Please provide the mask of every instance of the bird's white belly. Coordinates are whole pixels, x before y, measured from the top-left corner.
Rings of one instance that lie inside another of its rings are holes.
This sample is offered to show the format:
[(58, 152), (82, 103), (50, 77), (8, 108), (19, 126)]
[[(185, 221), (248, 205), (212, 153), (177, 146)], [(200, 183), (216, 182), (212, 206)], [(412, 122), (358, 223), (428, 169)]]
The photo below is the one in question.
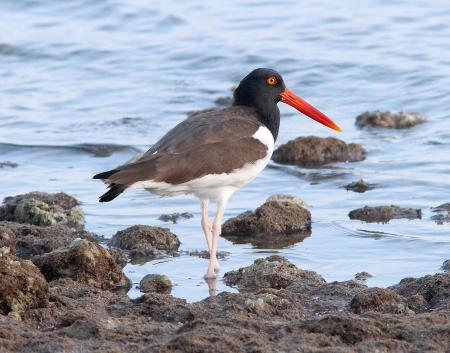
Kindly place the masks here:
[(234, 170), (229, 173), (214, 174), (210, 174), (179, 184), (172, 184), (164, 182), (157, 182), (150, 180), (135, 183), (130, 187), (137, 188), (143, 188), (153, 193), (163, 196), (172, 196), (186, 194), (193, 194), (202, 199), (218, 200), (222, 199), (224, 195), (229, 196), (237, 189), (243, 186), (255, 178), (266, 166), (270, 160), (273, 152), (274, 142), (271, 132), (265, 127), (260, 127), (252, 137), (261, 141), (267, 148), (267, 153), (265, 157), (252, 163), (248, 163), (239, 168)]

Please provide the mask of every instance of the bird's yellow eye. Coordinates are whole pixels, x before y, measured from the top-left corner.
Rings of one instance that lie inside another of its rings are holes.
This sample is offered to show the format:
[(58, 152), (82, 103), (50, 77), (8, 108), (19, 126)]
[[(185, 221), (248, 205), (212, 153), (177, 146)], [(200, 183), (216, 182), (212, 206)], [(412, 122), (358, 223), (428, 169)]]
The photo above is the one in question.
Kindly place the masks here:
[(268, 85), (275, 86), (278, 82), (277, 78), (274, 76), (270, 76), (266, 81)]

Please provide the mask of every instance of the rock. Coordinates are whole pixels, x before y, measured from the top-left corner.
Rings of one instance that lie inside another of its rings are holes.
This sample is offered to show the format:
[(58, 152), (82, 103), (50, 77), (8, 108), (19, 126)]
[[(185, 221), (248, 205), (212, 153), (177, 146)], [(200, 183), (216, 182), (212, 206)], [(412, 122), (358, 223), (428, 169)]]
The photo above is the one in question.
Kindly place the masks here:
[(356, 125), (361, 128), (364, 127), (387, 128), (401, 129), (408, 128), (412, 127), (418, 124), (424, 123), (426, 119), (417, 113), (399, 112), (397, 113), (377, 111), (370, 112), (365, 112), (356, 117)]
[(444, 261), (441, 267), (441, 269), (445, 272), (450, 272), (450, 259), (445, 261)]
[(171, 233), (169, 229), (157, 227), (141, 225), (135, 225), (118, 232), (113, 236), (109, 243), (112, 246), (129, 251), (130, 258), (135, 262), (144, 262), (161, 255), (177, 255), (180, 242), (178, 238), (175, 234)]
[(104, 248), (99, 245), (83, 239), (74, 240), (68, 247), (58, 249), (46, 254), (34, 257), (33, 262), (41, 271), (47, 280), (51, 281), (59, 278), (68, 277), (80, 282), (88, 284), (93, 287), (100, 288), (106, 290), (128, 290), (131, 285), (129, 280), (122, 272), (123, 263), (121, 254)]
[(355, 280), (361, 281), (365, 281), (369, 278), (373, 277), (372, 275), (367, 272), (363, 271), (358, 273), (354, 275)]
[(68, 246), (74, 240), (80, 238), (96, 242), (103, 240), (103, 238), (93, 233), (84, 230), (71, 228), (65, 225), (55, 225), (47, 227), (38, 226), (13, 222), (0, 222), (0, 248), (2, 243), (2, 235), (9, 234), (9, 246), (16, 252), (19, 257), (26, 259), (30, 259), (34, 256), (50, 252), (58, 248)]
[(282, 234), (300, 233), (311, 228), (311, 215), (309, 211), (297, 204), (290, 201), (285, 201), (281, 202), (275, 201), (268, 201), (258, 208), (254, 212), (248, 211), (226, 221), (222, 227), (222, 236), (226, 237), (230, 235), (243, 236), (266, 234), (273, 235)]
[(189, 219), (193, 217), (193, 214), (188, 212), (182, 212), (184, 213), (179, 213), (165, 214), (161, 215), (158, 219), (164, 222), (169, 222), (169, 221), (175, 224), (177, 223), (178, 219), (182, 218), (187, 219)]
[(223, 96), (216, 98), (214, 101), (215, 104), (219, 106), (230, 106), (232, 105), (234, 101), (233, 97), (230, 97)]
[(8, 248), (10, 253), (15, 254), (16, 235), (15, 234), (11, 229), (2, 225), (2, 222), (0, 222), (0, 249), (3, 248)]
[(445, 203), (432, 209), (432, 212), (437, 213), (430, 218), (435, 221), (436, 221), (437, 224), (441, 225), (445, 223), (450, 222), (450, 203)]
[(360, 193), (363, 193), (369, 190), (371, 190), (375, 188), (375, 184), (366, 183), (363, 179), (358, 180), (360, 181), (351, 182), (351, 183), (344, 186), (348, 192), (348, 190), (349, 190)]
[(349, 214), (349, 218), (369, 222), (388, 223), (390, 220), (395, 219), (407, 218), (408, 219), (421, 219), (421, 209), (404, 208), (397, 206), (392, 205), (390, 206), (381, 206), (373, 207), (365, 206), (365, 207), (353, 210)]
[(323, 138), (312, 136), (306, 137), (299, 137), (284, 144), (277, 148), (274, 152), (272, 158), (276, 162), (282, 164), (288, 164), (302, 166), (315, 166), (329, 163), (340, 162), (354, 162), (364, 160), (367, 153), (361, 145), (353, 143), (347, 144), (343, 141), (333, 137)]
[(356, 294), (350, 303), (350, 310), (355, 313), (360, 314), (369, 311), (383, 312), (387, 312), (394, 305), (401, 303), (401, 299), (400, 296), (391, 290), (382, 288), (375, 288), (368, 288)]
[(409, 300), (414, 296), (419, 294), (423, 297), (426, 303), (426, 309), (430, 310), (431, 309), (436, 310), (436, 308), (450, 309), (450, 272), (440, 273), (433, 275), (429, 275), (415, 279), (416, 278), (404, 278), (396, 285), (389, 287), (395, 292)]
[(269, 197), (266, 201), (267, 202), (273, 201), (283, 203), (292, 203), (300, 206), (304, 208), (308, 208), (309, 206), (303, 199), (297, 196), (287, 194), (279, 193), (281, 194), (276, 194)]
[(140, 291), (146, 293), (150, 292), (154, 292), (166, 294), (170, 294), (172, 287), (172, 283), (169, 277), (164, 275), (156, 274), (146, 274), (140, 282)]
[(20, 319), (24, 312), (28, 309), (42, 307), (46, 305), (48, 298), (48, 283), (39, 271), (37, 267), (30, 261), (21, 259), (9, 253), (8, 248), (0, 248), (0, 314), (7, 315), (15, 319)]
[(7, 161), (5, 162), (0, 162), (0, 169), (3, 168), (9, 167), (10, 168), (14, 168), (18, 167), (18, 164), (14, 162)]
[(63, 224), (75, 228), (83, 229), (84, 223), (84, 215), (82, 210), (79, 206), (79, 202), (74, 198), (64, 193), (60, 193), (52, 194), (40, 192), (31, 192), (29, 193), (5, 198), (3, 204), (0, 208), (0, 220), (31, 224), (41, 226), (48, 226), (58, 224)]
[(131, 312), (139, 316), (145, 316), (150, 317), (157, 321), (178, 322), (182, 322), (192, 320), (192, 313), (190, 308), (187, 304), (186, 300), (172, 297), (170, 295), (158, 293), (147, 293), (131, 301), (135, 305), (131, 308)]
[[(190, 256), (194, 256), (205, 259), (209, 259), (210, 257), (209, 251), (205, 250), (192, 250), (194, 251), (183, 252)], [(224, 251), (217, 251), (216, 254), (217, 259), (224, 259), (230, 256), (231, 254), (230, 252)]]
[(250, 291), (263, 288), (276, 288), (274, 289), (286, 288), (294, 282), (299, 281), (306, 283), (325, 283), (322, 277), (314, 272), (299, 269), (285, 258), (277, 255), (275, 255), (262, 259), (258, 259), (250, 266), (235, 271), (231, 271), (224, 274), (224, 280), (227, 285), (237, 287), (243, 291)]

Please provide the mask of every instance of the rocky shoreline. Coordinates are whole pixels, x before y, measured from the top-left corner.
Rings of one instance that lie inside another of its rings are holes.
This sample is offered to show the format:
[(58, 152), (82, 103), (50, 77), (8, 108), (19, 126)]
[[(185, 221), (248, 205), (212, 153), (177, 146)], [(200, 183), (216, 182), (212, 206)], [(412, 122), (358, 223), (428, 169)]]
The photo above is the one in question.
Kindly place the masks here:
[[(369, 288), (363, 283), (368, 274), (354, 280), (339, 282), (326, 282), (318, 273), (300, 269), (283, 257), (275, 256), (258, 259), (250, 266), (225, 273), (225, 283), (238, 289), (238, 293), (223, 292), (193, 304), (170, 295), (171, 280), (163, 275), (152, 274), (144, 277), (140, 288), (147, 293), (133, 300), (126, 295), (131, 284), (122, 270), (136, 248), (129, 245), (137, 243), (137, 254), (154, 257), (164, 253), (174, 256), (178, 254), (179, 240), (167, 229), (144, 226), (134, 226), (117, 233), (108, 244), (126, 250), (109, 249), (99, 245), (104, 239), (83, 229), (82, 212), (78, 202), (66, 194), (31, 193), (7, 199), (1, 208), (0, 239), (0, 352), (279, 352), (446, 352), (450, 344), (450, 272), (415, 278), (406, 278), (390, 288)], [(276, 209), (283, 204), (296, 215), (305, 213), (304, 225), (310, 227), (310, 215), (301, 201), (281, 195), (266, 201), (267, 207)], [(277, 233), (276, 221), (263, 223), (257, 212), (246, 215), (256, 219), (256, 228), (263, 233)], [(69, 217), (76, 206), (76, 218)], [(299, 223), (292, 230), (303, 229)]]

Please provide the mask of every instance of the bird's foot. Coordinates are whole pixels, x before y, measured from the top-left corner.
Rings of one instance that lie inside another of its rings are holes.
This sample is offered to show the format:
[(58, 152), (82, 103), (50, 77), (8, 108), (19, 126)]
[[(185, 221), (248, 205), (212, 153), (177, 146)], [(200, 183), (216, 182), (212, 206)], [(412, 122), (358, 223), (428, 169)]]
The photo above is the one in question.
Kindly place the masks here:
[(204, 275), (204, 279), (207, 280), (213, 279), (217, 278), (217, 277), (216, 273), (212, 270), (208, 269), (207, 273)]
[(218, 262), (216, 260), (216, 262), (213, 267), (213, 269), (216, 274), (220, 272), (220, 267)]

